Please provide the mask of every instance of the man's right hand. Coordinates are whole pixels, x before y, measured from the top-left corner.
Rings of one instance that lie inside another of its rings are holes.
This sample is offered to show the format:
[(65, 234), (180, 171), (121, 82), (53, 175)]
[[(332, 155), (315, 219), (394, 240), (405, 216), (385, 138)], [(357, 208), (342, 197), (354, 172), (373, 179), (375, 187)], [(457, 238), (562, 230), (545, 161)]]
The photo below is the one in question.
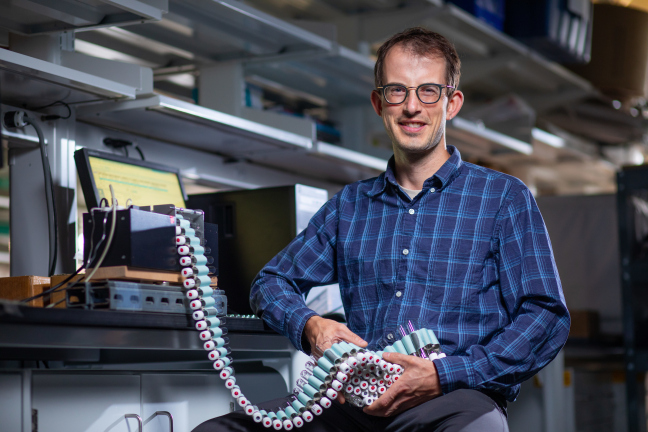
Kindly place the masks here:
[[(312, 316), (306, 323), (304, 329), (304, 334), (310, 345), (312, 354), (317, 358), (321, 357), (324, 351), (329, 348), (335, 343), (342, 340), (356, 345), (360, 347), (366, 347), (368, 343), (351, 331), (345, 325), (332, 320), (326, 319), (319, 316)], [(341, 403), (345, 403), (343, 392), (339, 392), (337, 400)]]
[(312, 354), (317, 358), (321, 357), (324, 351), (329, 348), (335, 343), (341, 341), (349, 342), (361, 347), (366, 347), (368, 343), (355, 334), (345, 325), (332, 320), (323, 318), (319, 316), (312, 316), (306, 323), (304, 329), (304, 334), (310, 345)]

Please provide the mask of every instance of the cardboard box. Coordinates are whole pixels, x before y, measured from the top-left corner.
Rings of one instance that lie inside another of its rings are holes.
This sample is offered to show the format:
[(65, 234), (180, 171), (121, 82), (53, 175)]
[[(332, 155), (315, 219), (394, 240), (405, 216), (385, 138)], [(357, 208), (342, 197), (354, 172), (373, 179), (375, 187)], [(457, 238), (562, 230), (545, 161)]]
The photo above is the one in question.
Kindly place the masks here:
[(569, 334), (569, 338), (593, 339), (597, 338), (600, 334), (599, 330), (600, 326), (599, 312), (588, 310), (570, 310), (571, 322), (571, 326)]
[[(0, 298), (11, 300), (20, 300), (28, 298), (41, 293), (50, 286), (50, 278), (41, 276), (18, 276), (16, 277), (12, 277), (0, 278)], [(29, 306), (41, 307), (45, 304), (43, 296), (28, 303)]]

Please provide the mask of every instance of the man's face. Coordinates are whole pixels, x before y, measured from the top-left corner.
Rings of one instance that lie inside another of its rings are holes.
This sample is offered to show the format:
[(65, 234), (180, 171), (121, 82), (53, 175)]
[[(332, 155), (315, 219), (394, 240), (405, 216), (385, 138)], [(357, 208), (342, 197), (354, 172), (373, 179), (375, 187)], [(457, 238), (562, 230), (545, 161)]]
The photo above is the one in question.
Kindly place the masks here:
[[(441, 142), (445, 149), (445, 120), (452, 118), (459, 110), (464, 97), (457, 90), (451, 99), (447, 99), (447, 90), (442, 91), (441, 99), (436, 104), (423, 104), (416, 95), (415, 91), (411, 88), (406, 99), (403, 103), (395, 105), (390, 104), (385, 101), (380, 91), (373, 91), (371, 100), (376, 113), (382, 117), (386, 130), (392, 141), (395, 153), (429, 153)], [(433, 83), (446, 85), (445, 72), (446, 65), (444, 58), (418, 56), (396, 44), (388, 53), (383, 64), (383, 85), (392, 84), (399, 84), (408, 87), (415, 87), (425, 83)]]

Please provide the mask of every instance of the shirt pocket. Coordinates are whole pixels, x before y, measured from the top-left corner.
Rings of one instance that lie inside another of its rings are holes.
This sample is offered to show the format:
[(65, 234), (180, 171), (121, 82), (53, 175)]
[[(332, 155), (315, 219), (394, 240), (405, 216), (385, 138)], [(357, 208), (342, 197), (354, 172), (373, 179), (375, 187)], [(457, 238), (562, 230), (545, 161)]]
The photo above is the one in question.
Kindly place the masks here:
[(482, 279), (485, 255), (473, 239), (451, 238), (440, 238), (434, 247), (429, 268), (428, 280), (431, 284), (432, 301), (447, 310), (476, 311), (479, 306), (479, 297), (482, 290)]

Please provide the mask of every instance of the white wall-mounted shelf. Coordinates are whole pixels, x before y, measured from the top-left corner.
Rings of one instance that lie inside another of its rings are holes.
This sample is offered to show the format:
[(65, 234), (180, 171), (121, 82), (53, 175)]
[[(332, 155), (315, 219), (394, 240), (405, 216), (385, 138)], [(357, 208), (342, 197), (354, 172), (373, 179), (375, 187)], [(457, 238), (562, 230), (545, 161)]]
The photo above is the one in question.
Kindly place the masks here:
[(168, 8), (168, 0), (96, 0), (92, 2), (83, 2), (72, 0), (57, 0), (48, 2), (38, 1), (5, 1), (0, 4), (0, 26), (19, 34), (30, 35), (102, 27), (138, 23), (154, 20), (160, 20)]
[(11, 105), (32, 108), (45, 105), (58, 100), (62, 100), (69, 104), (79, 104), (101, 100), (124, 99), (134, 99), (136, 94), (136, 89), (117, 82), (86, 73), (4, 49), (0, 49), (0, 78), (2, 82), (2, 101)]
[(120, 102), (109, 102), (78, 108), (77, 118), (82, 121), (170, 143), (217, 154), (232, 160), (244, 160), (260, 165), (340, 184), (351, 182), (376, 175), (386, 167), (386, 161), (326, 143), (313, 143), (312, 138), (295, 134), (161, 95), (150, 98)]

